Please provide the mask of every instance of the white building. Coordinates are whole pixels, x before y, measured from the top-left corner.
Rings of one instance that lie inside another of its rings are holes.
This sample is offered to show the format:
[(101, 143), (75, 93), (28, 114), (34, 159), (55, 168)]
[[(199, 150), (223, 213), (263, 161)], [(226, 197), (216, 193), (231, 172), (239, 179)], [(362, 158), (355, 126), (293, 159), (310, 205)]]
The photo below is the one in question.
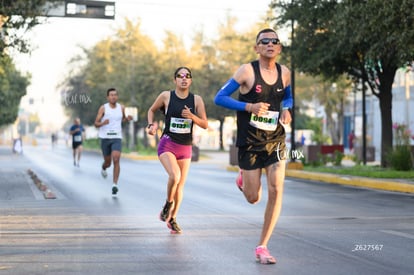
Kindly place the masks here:
[[(408, 71), (401, 69), (397, 71), (394, 81), (392, 93), (392, 123), (406, 124), (414, 135), (414, 71)], [(370, 93), (368, 89), (366, 99), (366, 119), (367, 146), (371, 146), (375, 147), (375, 159), (379, 162), (381, 155), (381, 131), (381, 115), (378, 98)], [(354, 104), (354, 100), (356, 100), (354, 107), (349, 105), (345, 114), (348, 120), (345, 120), (345, 124), (350, 123), (349, 127), (355, 130), (355, 134), (361, 141), (362, 131), (362, 97), (360, 91), (356, 96), (356, 98), (350, 100), (350, 105)], [(411, 144), (414, 145), (414, 143), (411, 139)], [(345, 129), (349, 126), (344, 125)]]

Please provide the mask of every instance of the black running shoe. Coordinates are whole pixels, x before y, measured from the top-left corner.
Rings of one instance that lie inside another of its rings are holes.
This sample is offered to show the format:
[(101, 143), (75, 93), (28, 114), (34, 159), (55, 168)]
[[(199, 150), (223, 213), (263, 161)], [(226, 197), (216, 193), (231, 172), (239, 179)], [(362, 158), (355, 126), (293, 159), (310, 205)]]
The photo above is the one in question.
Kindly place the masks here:
[(112, 195), (116, 195), (118, 191), (118, 187), (115, 185), (113, 185), (112, 190)]
[(168, 222), (167, 225), (170, 230), (171, 234), (181, 234), (182, 232), (182, 231), (178, 224), (177, 223), (175, 218), (171, 218)]
[(159, 218), (160, 220), (164, 222), (168, 220), (170, 215), (170, 211), (172, 207), (173, 203), (174, 202), (167, 202), (166, 200), (165, 206), (164, 204), (163, 208), (160, 213)]

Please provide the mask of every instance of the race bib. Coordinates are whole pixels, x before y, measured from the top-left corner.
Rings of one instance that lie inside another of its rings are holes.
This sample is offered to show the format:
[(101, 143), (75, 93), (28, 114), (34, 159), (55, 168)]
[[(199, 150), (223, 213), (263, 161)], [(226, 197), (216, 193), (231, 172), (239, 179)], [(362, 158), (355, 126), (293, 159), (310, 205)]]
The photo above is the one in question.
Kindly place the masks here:
[(74, 141), (77, 142), (81, 142), (82, 140), (82, 136), (80, 135), (76, 135), (78, 136), (74, 136)]
[(170, 126), (170, 132), (175, 133), (182, 134), (186, 134), (191, 133), (192, 121), (191, 119), (190, 119), (171, 117)]
[(276, 130), (279, 113), (280, 112), (274, 111), (267, 111), (267, 112), (263, 114), (260, 116), (258, 116), (253, 113), (251, 115), (249, 124), (258, 129), (269, 131), (273, 131)]
[(106, 133), (107, 136), (110, 137), (115, 137), (119, 136), (119, 132), (115, 130), (107, 130)]

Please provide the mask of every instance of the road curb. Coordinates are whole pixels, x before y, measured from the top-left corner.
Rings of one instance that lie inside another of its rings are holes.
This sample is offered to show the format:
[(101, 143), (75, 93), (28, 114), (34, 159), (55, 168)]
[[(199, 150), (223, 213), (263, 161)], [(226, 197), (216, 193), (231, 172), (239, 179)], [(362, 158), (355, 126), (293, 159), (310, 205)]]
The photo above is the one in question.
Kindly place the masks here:
[(121, 154), (121, 157), (123, 157), (134, 160), (158, 160), (158, 156), (147, 156), (137, 155), (125, 153)]
[(48, 188), (46, 184), (43, 183), (41, 179), (39, 179), (36, 173), (35, 173), (30, 169), (28, 169), (27, 172), (32, 179), (34, 183), (41, 192), (42, 192), (45, 199), (55, 199), (57, 198), (55, 194)]
[(286, 177), (291, 177), (304, 179), (309, 180), (313, 180), (320, 181), (328, 183), (355, 186), (375, 189), (389, 191), (407, 193), (414, 193), (414, 184), (405, 183), (401, 182), (384, 179), (373, 179), (361, 177), (349, 176), (345, 176), (333, 174), (325, 173), (316, 173), (304, 171), (296, 170), (286, 170)]

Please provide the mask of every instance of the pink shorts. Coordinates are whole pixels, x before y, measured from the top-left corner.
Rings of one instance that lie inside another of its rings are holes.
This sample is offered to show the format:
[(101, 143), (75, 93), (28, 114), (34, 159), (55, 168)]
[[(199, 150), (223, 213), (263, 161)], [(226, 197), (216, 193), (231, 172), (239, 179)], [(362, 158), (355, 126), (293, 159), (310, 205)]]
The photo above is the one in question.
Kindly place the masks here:
[(186, 159), (190, 159), (192, 156), (192, 145), (185, 145), (179, 144), (171, 140), (171, 138), (167, 135), (163, 135), (160, 140), (158, 147), (158, 156), (159, 156), (163, 153), (168, 152), (173, 153), (177, 160)]

